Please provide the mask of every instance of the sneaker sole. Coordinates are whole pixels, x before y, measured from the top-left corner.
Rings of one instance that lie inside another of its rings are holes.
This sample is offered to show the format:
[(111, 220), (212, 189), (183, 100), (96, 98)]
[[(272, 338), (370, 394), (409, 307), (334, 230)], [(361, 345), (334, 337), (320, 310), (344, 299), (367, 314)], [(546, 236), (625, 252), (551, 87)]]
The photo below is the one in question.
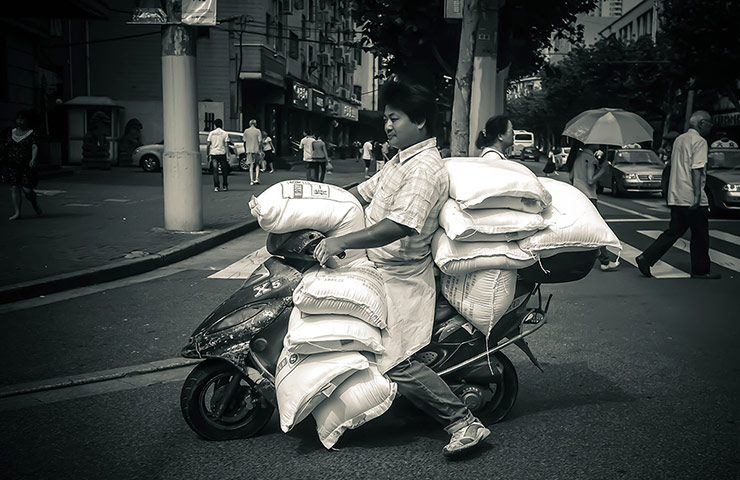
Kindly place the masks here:
[(485, 439), (490, 435), (491, 431), (486, 428), (482, 428), (484, 429), (479, 429), (478, 434), (475, 441), (460, 448), (455, 450), (451, 450), (443, 449), (443, 454), (447, 457), (452, 457), (460, 454), (470, 450), (476, 447)]

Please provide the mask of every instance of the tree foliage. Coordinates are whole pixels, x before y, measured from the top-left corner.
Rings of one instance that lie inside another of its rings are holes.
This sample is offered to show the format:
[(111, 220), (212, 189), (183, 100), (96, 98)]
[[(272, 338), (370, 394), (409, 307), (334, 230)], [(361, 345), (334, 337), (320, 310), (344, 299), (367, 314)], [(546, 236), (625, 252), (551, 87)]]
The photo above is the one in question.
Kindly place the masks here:
[(740, 10), (735, 2), (729, 2), (725, 0), (663, 0), (661, 4), (659, 42), (667, 45), (668, 59), (681, 68), (675, 73), (676, 81), (683, 83), (694, 77), (696, 89), (715, 90), (729, 96), (740, 112), (738, 84), (740, 77)]
[[(459, 22), (449, 22), (444, 19), (444, 0), (357, 0), (353, 7), (353, 16), (356, 23), (361, 29), (363, 47), (386, 60), (389, 71), (405, 70), (425, 74), (444, 73), (454, 78), (457, 60), (460, 30)], [(543, 62), (541, 49), (549, 44), (551, 35), (556, 33), (563, 37), (575, 40), (580, 37), (580, 32), (575, 25), (575, 15), (594, 8), (597, 0), (507, 0), (499, 11), (499, 30), (498, 69), (510, 67), (510, 76), (514, 78), (537, 71)], [(481, 6), (485, 8), (486, 0), (480, 0)]]

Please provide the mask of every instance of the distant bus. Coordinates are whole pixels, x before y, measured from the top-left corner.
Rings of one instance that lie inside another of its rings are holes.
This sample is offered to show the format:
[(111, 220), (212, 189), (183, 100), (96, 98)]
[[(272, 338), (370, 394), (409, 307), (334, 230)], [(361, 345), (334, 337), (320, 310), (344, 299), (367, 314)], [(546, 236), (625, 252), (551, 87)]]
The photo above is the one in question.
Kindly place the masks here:
[(533, 147), (535, 146), (535, 141), (534, 134), (531, 132), (523, 130), (514, 130), (514, 141), (510, 156), (515, 157), (521, 157), (522, 148), (530, 146)]

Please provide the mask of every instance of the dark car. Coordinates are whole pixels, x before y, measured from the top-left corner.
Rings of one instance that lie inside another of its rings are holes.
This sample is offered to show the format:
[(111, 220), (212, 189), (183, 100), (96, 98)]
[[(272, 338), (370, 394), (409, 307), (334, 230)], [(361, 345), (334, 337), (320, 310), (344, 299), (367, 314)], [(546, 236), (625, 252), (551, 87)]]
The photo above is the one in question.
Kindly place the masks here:
[(661, 182), (664, 165), (653, 150), (628, 148), (630, 149), (622, 149), (608, 150), (607, 159), (609, 163), (609, 173), (600, 177), (597, 183), (597, 191), (601, 192), (605, 187), (610, 189), (614, 196), (619, 196), (627, 192), (661, 193)]
[(714, 212), (736, 210), (740, 210), (740, 149), (729, 148), (708, 149), (707, 173), (705, 191), (709, 200), (710, 211)]
[(521, 153), (521, 157), (522, 161), (528, 160), (532, 160), (538, 163), (540, 154), (539, 150), (535, 147), (524, 147)]

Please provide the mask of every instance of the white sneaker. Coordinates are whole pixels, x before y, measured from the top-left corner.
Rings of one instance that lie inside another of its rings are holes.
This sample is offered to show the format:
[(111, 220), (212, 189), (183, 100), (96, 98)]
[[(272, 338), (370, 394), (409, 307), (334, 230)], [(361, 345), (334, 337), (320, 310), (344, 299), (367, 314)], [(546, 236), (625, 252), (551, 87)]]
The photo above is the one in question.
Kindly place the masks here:
[(601, 264), (600, 267), (602, 271), (610, 271), (615, 270), (619, 267), (620, 263), (617, 261), (611, 261), (607, 264)]
[(476, 420), (474, 423), (464, 426), (453, 432), (450, 441), (443, 449), (444, 456), (454, 456), (477, 446), (483, 440), (489, 436), (491, 432), (481, 422)]

